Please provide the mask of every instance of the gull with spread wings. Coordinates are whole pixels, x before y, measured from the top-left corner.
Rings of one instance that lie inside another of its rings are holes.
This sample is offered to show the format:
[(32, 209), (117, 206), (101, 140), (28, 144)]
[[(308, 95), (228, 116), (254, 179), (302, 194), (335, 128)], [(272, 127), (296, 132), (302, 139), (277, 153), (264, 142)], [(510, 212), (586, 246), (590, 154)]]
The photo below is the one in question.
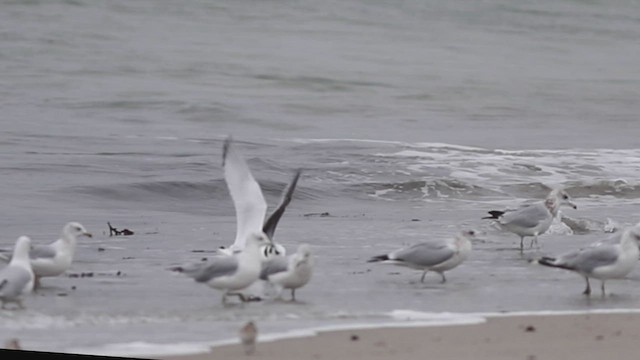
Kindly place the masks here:
[(272, 241), (272, 243), (262, 247), (261, 252), (264, 257), (283, 255), (287, 252), (282, 245), (273, 243), (273, 238), (277, 225), (291, 199), (301, 172), (297, 170), (287, 187), (285, 188), (280, 202), (269, 218), (265, 221), (267, 205), (260, 186), (253, 176), (245, 160), (235, 149), (229, 136), (225, 141), (223, 147), (223, 164), (225, 180), (234, 204), (236, 215), (236, 237), (233, 244), (228, 248), (221, 247), (218, 252), (229, 255), (244, 248), (249, 233), (262, 232)]

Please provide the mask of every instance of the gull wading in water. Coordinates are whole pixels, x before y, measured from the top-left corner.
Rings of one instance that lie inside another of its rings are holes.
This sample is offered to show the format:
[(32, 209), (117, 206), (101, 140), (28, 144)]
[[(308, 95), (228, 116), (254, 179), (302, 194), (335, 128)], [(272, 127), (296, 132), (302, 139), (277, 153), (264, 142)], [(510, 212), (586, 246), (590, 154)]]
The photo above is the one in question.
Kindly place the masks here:
[(534, 242), (538, 244), (538, 236), (546, 232), (552, 224), (554, 218), (557, 214), (560, 206), (566, 205), (576, 209), (578, 208), (571, 200), (570, 196), (562, 189), (554, 189), (548, 195), (544, 201), (537, 202), (530, 204), (526, 204), (515, 210), (507, 210), (503, 211), (497, 210), (493, 210), (488, 212), (491, 216), (484, 217), (481, 219), (491, 219), (496, 221), (502, 229), (517, 234), (520, 238), (520, 250), (523, 250), (524, 237), (533, 237), (529, 247), (533, 247)]
[(453, 269), (462, 263), (468, 256), (472, 248), (471, 240), (477, 238), (478, 232), (474, 230), (464, 230), (452, 238), (439, 239), (426, 241), (386, 254), (373, 257), (367, 262), (380, 262), (404, 266), (414, 269), (423, 271), (421, 282), (423, 282), (428, 271), (433, 271), (439, 273), (442, 279), (442, 283), (446, 282), (446, 278), (443, 272)]
[(29, 249), (31, 245), (31, 240), (26, 236), (22, 236), (17, 239), (11, 260), (8, 265), (0, 270), (0, 300), (4, 310), (6, 303), (12, 302), (16, 303), (20, 308), (24, 307), (21, 300), (22, 296), (31, 292), (34, 285), (34, 276), (29, 259)]
[[(219, 252), (223, 254), (229, 255), (244, 248), (248, 234), (262, 232), (272, 241), (278, 223), (291, 199), (301, 172), (296, 171), (291, 181), (284, 190), (280, 203), (265, 222), (267, 205), (259, 185), (252, 175), (246, 162), (233, 146), (231, 136), (225, 140), (223, 147), (223, 164), (225, 180), (234, 204), (236, 215), (236, 237), (234, 243), (228, 248), (220, 247)], [(281, 245), (272, 242), (261, 249), (262, 254), (265, 258), (272, 256), (285, 255), (287, 250)]]
[(313, 260), (310, 248), (308, 244), (303, 244), (298, 247), (297, 253), (291, 255), (287, 258), (283, 257), (272, 257), (264, 262), (260, 276), (260, 280), (265, 280), (283, 289), (291, 289), (291, 300), (295, 302), (295, 290), (307, 284), (312, 276), (313, 268)]
[[(92, 237), (92, 234), (87, 231), (80, 223), (74, 222), (69, 222), (63, 228), (61, 236), (59, 239), (50, 244), (42, 245), (32, 245), (29, 253), (30, 261), (33, 272), (35, 276), (35, 288), (37, 289), (40, 284), (40, 278), (45, 277), (52, 277), (60, 275), (69, 269), (72, 263), (77, 243), (77, 238), (83, 236)], [(5, 261), (10, 259), (2, 256)]]
[(582, 294), (588, 295), (592, 292), (589, 281), (590, 277), (601, 281), (601, 291), (603, 298), (605, 295), (605, 281), (609, 279), (617, 279), (622, 278), (632, 271), (638, 261), (640, 251), (638, 247), (638, 241), (640, 241), (640, 223), (623, 231), (620, 236), (611, 237), (607, 240), (594, 243), (591, 246), (561, 255), (557, 257), (543, 257), (537, 261), (541, 265), (569, 270), (579, 274), (586, 280), (586, 287)]
[(264, 233), (252, 233), (248, 235), (243, 249), (230, 255), (218, 255), (213, 257), (210, 261), (183, 266), (170, 268), (170, 270), (180, 272), (200, 283), (205, 283), (209, 286), (223, 291), (222, 302), (225, 303), (228, 295), (238, 296), (243, 302), (247, 300), (243, 294), (239, 292), (258, 280), (262, 266), (263, 259), (260, 251), (262, 247), (272, 243)]

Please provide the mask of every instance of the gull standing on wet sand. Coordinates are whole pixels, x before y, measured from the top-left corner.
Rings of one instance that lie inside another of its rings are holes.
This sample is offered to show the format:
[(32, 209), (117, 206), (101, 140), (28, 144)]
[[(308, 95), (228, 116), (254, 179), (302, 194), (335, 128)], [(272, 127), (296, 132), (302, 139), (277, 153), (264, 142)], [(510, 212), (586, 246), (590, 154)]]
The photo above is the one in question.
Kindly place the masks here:
[[(232, 138), (228, 137), (225, 141), (223, 147), (223, 164), (225, 180), (234, 204), (236, 215), (236, 237), (234, 243), (228, 248), (219, 249), (220, 253), (230, 255), (234, 252), (244, 248), (248, 234), (253, 233), (264, 232), (271, 241), (277, 225), (291, 199), (300, 175), (300, 170), (296, 171), (293, 178), (283, 192), (282, 198), (278, 206), (265, 222), (267, 205), (259, 185), (252, 175), (247, 163), (232, 145)], [(286, 251), (284, 246), (272, 242), (261, 250), (264, 257), (275, 255), (285, 255)]]
[(16, 303), (20, 308), (24, 307), (21, 300), (22, 295), (30, 293), (33, 289), (34, 283), (34, 276), (29, 259), (29, 249), (31, 245), (31, 239), (25, 236), (22, 236), (17, 239), (11, 260), (7, 266), (0, 270), (0, 300), (4, 309), (6, 303), (11, 302)]
[(281, 257), (270, 257), (264, 264), (260, 276), (260, 280), (265, 280), (283, 289), (291, 289), (291, 300), (295, 302), (295, 290), (307, 284), (312, 276), (313, 268), (313, 260), (310, 248), (308, 244), (303, 244), (298, 247), (297, 253), (291, 255), (287, 258)]
[(258, 280), (260, 273), (263, 260), (260, 249), (272, 243), (264, 233), (252, 233), (247, 236), (244, 249), (229, 255), (218, 255), (212, 258), (209, 262), (205, 262), (170, 268), (170, 270), (180, 272), (200, 283), (205, 283), (211, 287), (216, 289), (223, 290), (222, 303), (226, 303), (227, 296), (231, 295), (238, 296), (242, 302), (247, 300), (243, 294), (239, 292)]
[(499, 224), (501, 228), (516, 234), (520, 237), (520, 250), (523, 251), (523, 241), (526, 236), (534, 237), (529, 246), (533, 247), (534, 242), (538, 244), (538, 236), (546, 232), (549, 228), (558, 212), (560, 206), (565, 205), (577, 209), (577, 207), (571, 200), (569, 195), (562, 189), (554, 189), (548, 195), (544, 201), (524, 205), (516, 210), (507, 210), (503, 211), (497, 210), (493, 210), (488, 212), (491, 216), (481, 218), (484, 219), (493, 219)]
[(404, 266), (414, 269), (423, 270), (421, 282), (423, 282), (428, 271), (434, 271), (440, 274), (442, 279), (441, 283), (447, 282), (444, 272), (453, 269), (462, 263), (468, 256), (472, 248), (471, 240), (477, 238), (478, 232), (474, 230), (465, 230), (458, 233), (454, 238), (437, 239), (419, 243), (387, 254), (373, 257), (367, 262), (380, 262)]
[(640, 253), (638, 246), (640, 239), (640, 223), (624, 230), (618, 241), (616, 236), (604, 241), (594, 242), (591, 246), (564, 254), (556, 258), (550, 257), (543, 257), (537, 261), (540, 264), (546, 266), (569, 270), (577, 273), (584, 277), (586, 283), (586, 287), (582, 294), (588, 295), (592, 292), (588, 278), (592, 278), (601, 280), (601, 288), (602, 296), (605, 297), (605, 281), (609, 279), (617, 279), (622, 278), (632, 271), (638, 261)]
[[(29, 253), (31, 265), (35, 278), (34, 289), (40, 287), (40, 278), (45, 277), (52, 277), (60, 275), (69, 269), (72, 263), (77, 243), (77, 239), (81, 236), (92, 237), (92, 235), (80, 224), (76, 222), (69, 222), (63, 228), (61, 238), (50, 244), (44, 245), (33, 245)], [(3, 260), (8, 260), (5, 256)]]

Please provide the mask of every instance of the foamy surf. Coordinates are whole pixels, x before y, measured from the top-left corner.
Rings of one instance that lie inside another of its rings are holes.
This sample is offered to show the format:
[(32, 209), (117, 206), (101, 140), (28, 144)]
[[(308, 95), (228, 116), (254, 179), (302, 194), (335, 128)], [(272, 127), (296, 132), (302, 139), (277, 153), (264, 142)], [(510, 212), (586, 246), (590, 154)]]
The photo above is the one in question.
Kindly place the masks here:
[[(446, 326), (479, 324), (485, 322), (484, 318), (472, 315), (448, 313), (431, 313), (407, 310), (395, 310), (383, 316), (393, 321), (369, 322), (350, 322), (346, 323), (295, 329), (287, 331), (259, 334), (257, 338), (259, 343), (263, 343), (289, 339), (312, 337), (324, 332), (375, 329), (435, 326)], [(169, 344), (138, 341), (127, 343), (110, 344), (93, 348), (76, 348), (68, 349), (67, 352), (91, 355), (108, 356), (120, 356), (137, 357), (183, 355), (211, 352), (215, 354), (215, 347), (237, 344), (241, 343), (237, 337), (222, 340), (209, 342), (180, 342)]]
[[(554, 311), (526, 311), (461, 313), (445, 312), (441, 313), (400, 309), (391, 311), (383, 315), (393, 321), (369, 322), (351, 322), (347, 323), (303, 328), (280, 332), (258, 334), (258, 343), (266, 343), (275, 341), (318, 336), (321, 333), (337, 331), (350, 331), (393, 328), (460, 326), (475, 325), (485, 323), (488, 318), (501, 317), (552, 316), (595, 314), (640, 314), (640, 309), (605, 309)], [(185, 355), (203, 353), (211, 353), (215, 355), (216, 347), (239, 344), (240, 340), (236, 337), (217, 341), (211, 341), (164, 343), (158, 343), (139, 341), (124, 343), (107, 344), (103, 346), (88, 348), (70, 348), (66, 352), (89, 355), (137, 357), (166, 356)]]

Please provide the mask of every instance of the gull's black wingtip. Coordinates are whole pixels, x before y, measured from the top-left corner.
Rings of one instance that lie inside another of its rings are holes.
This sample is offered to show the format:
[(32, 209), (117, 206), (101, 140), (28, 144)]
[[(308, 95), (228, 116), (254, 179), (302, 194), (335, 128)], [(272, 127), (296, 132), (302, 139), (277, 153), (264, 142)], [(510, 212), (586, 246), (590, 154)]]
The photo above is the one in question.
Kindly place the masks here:
[(492, 216), (483, 217), (480, 219), (498, 219), (506, 212), (497, 210), (488, 211), (488, 213)]
[(574, 268), (570, 266), (568, 266), (564, 264), (560, 264), (556, 263), (557, 259), (555, 258), (545, 256), (537, 260), (537, 263), (544, 266), (558, 268), (569, 270), (574, 270)]
[(296, 188), (298, 180), (301, 174), (301, 170), (297, 169), (295, 172), (293, 177), (287, 186), (284, 190), (280, 203), (273, 213), (268, 217), (263, 226), (263, 231), (272, 241), (278, 223), (286, 208), (292, 199), (294, 191)]
[(223, 145), (222, 160), (222, 165), (224, 166), (226, 162), (226, 159), (228, 154), (229, 148), (233, 139), (231, 135), (228, 135), (224, 141)]
[(295, 186), (296, 186), (300, 176), (301, 176), (302, 170), (297, 168), (292, 179), (289, 186), (291, 188), (295, 188)]
[(386, 254), (384, 255), (375, 256), (368, 260), (367, 262), (371, 263), (372, 262), (377, 262), (389, 260), (388, 254), (387, 256)]

